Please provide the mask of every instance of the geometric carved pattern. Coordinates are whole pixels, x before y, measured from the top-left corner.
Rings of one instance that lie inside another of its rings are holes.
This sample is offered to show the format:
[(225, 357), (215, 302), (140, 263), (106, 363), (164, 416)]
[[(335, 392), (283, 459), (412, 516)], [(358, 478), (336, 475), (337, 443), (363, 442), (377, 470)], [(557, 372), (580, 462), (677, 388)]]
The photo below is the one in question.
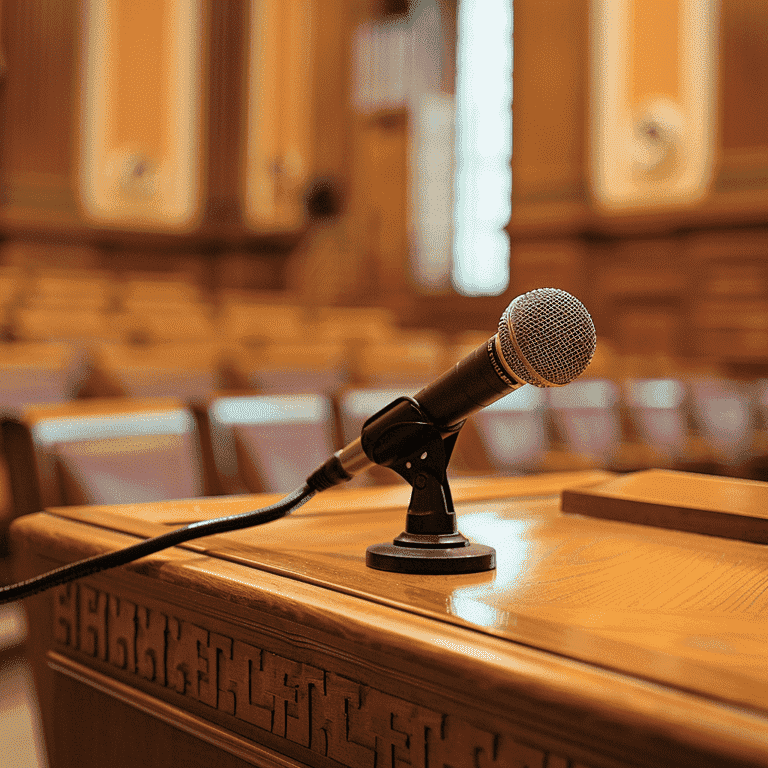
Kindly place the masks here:
[(487, 732), (455, 716), (443, 714), (327, 670), (293, 660), (80, 583), (74, 582), (54, 589), (53, 635), (58, 643), (199, 702), (226, 715), (318, 753), (349, 768), (587, 768), (563, 756), (549, 753), (501, 734)]

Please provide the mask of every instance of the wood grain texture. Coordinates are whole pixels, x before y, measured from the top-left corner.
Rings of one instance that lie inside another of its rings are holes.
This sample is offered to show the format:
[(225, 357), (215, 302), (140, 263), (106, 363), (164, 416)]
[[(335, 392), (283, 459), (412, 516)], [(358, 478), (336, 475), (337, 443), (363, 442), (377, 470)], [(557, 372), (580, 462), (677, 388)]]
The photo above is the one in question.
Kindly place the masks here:
[[(389, 751), (393, 764), (471, 766), (483, 754), (487, 765), (568, 766), (768, 766), (768, 683), (764, 646), (768, 575), (762, 546), (560, 513), (558, 496), (564, 487), (605, 482), (605, 472), (454, 484), (460, 528), (470, 539), (497, 547), (498, 567), (494, 573), (441, 577), (387, 574), (364, 567), (366, 545), (390, 539), (402, 529), (407, 489), (395, 487), (323, 493), (289, 517), (260, 528), (199, 540), (29, 601), (42, 702), (50, 702), (51, 670), (44, 658), (49, 649), (110, 678), (307, 765), (324, 766), (382, 764), (385, 733), (377, 730), (385, 720), (406, 739)], [(23, 575), (120, 546), (183, 521), (243, 511), (272, 501), (272, 496), (244, 497), (150, 505), (58, 509), (17, 520), (13, 527)], [(287, 720), (273, 719), (281, 693), (259, 694), (250, 704), (274, 712), (267, 724), (263, 710), (238, 709), (235, 681), (245, 659), (259, 657), (261, 672), (250, 681), (290, 680), (295, 698)], [(141, 654), (120, 649), (152, 646), (133, 632), (153, 615), (169, 635), (155, 650), (165, 659), (148, 672)], [(298, 731), (302, 715), (330, 712), (343, 681), (351, 681), (346, 720), (330, 718), (324, 730)], [(441, 752), (462, 732), (479, 751), (439, 762)], [(357, 746), (332, 740), (342, 724), (360, 729)], [(221, 661), (214, 674), (210, 653)], [(434, 751), (419, 751), (419, 738)], [(348, 757), (359, 746), (360, 761)]]
[(650, 526), (763, 544), (768, 543), (768, 485), (761, 482), (663, 470), (646, 470), (615, 479), (595, 488), (566, 490), (562, 495), (562, 512), (623, 521)]
[(76, 116), (74, 102), (78, 83), (77, 58), (79, 39), (76, 3), (33, 0), (33, 2), (5, 2), (2, 7), (3, 43), (8, 66), (4, 98), (5, 118), (3, 126), (2, 169), (4, 192), (4, 217), (26, 211), (40, 221), (54, 221), (66, 226), (75, 226), (78, 218), (73, 179)]
[[(78, 712), (67, 713), (58, 719), (57, 728), (62, 738), (60, 745), (70, 759), (81, 765), (89, 765), (96, 752), (111, 766), (151, 765), (156, 758), (158, 744), (173, 744), (173, 755), (178, 765), (206, 767), (215, 762), (217, 768), (239, 768), (246, 765), (257, 765), (263, 768), (301, 768), (298, 762), (275, 754), (253, 743), (205, 723), (183, 711), (98, 673), (59, 654), (50, 653), (49, 665), (58, 678), (59, 690), (80, 701), (81, 705), (110, 712), (108, 726), (100, 730), (97, 736), (100, 748), (94, 749), (94, 743), (85, 744), (77, 738), (80, 727)], [(137, 730), (142, 730), (142, 739), (133, 738)], [(151, 720), (144, 719), (141, 714), (151, 714)], [(148, 721), (152, 727), (147, 731)]]

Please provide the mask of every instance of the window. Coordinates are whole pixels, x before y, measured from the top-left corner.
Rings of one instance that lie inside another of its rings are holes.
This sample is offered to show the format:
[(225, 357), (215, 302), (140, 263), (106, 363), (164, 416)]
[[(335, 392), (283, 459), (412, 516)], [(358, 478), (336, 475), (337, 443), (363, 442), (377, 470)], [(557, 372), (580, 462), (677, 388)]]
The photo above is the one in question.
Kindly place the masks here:
[(468, 295), (498, 295), (508, 287), (510, 254), (508, 234), (504, 230), (511, 213), (512, 91), (512, 0), (460, 0), (458, 10), (456, 85), (456, 156), (452, 282), (458, 292)]
[(411, 171), (410, 245), (414, 280), (423, 290), (442, 292), (452, 286), (465, 295), (496, 295), (504, 292), (509, 282), (510, 243), (504, 228), (510, 218), (512, 129), (512, 0), (458, 0), (455, 95), (445, 92), (442, 56), (445, 26), (438, 0), (412, 0), (407, 16), (366, 25), (359, 30), (356, 43), (356, 85), (353, 102), (360, 113), (407, 106), (409, 116)]

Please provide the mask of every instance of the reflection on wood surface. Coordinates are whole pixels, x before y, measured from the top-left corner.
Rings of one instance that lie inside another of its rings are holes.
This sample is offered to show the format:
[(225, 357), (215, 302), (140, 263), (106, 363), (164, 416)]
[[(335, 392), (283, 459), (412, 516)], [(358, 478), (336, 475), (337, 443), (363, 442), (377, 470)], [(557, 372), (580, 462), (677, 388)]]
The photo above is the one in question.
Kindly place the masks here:
[[(611, 735), (602, 748), (624, 755), (618, 762), (565, 761), (562, 765), (768, 765), (768, 674), (765, 663), (768, 569), (761, 545), (561, 513), (559, 493), (563, 488), (609, 481), (607, 473), (590, 472), (453, 484), (460, 530), (472, 540), (497, 548), (496, 572), (455, 576), (395, 575), (365, 567), (366, 546), (393, 538), (402, 530), (409, 488), (392, 487), (322, 493), (291, 516), (259, 528), (202, 539), (145, 559), (121, 572), (109, 573), (57, 594), (57, 630), (62, 653), (75, 641), (62, 628), (95, 621), (74, 606), (121, 605), (127, 589), (134, 611), (157, 605), (169, 626), (196, 628), (205, 642), (227, 643), (233, 660), (238, 626), (251, 627), (247, 642), (266, 648), (281, 638), (287, 660), (306, 655), (327, 692), (337, 679), (329, 655), (355, 667), (344, 673), (361, 682), (374, 668), (406, 670), (430, 716), (451, 711), (448, 702), (471, 700), (493, 719), (547, 711), (562, 736), (566, 712), (580, 712), (576, 732), (594, 735), (609, 722)], [(267, 495), (143, 505), (57, 509), (18, 520), (14, 532), (37, 552), (56, 552), (55, 559), (74, 559), (165, 530), (169, 524), (246, 511), (274, 500)], [(81, 644), (74, 666), (100, 656), (91, 630), (92, 654)], [(500, 754), (519, 755), (519, 733), (512, 742), (499, 735)], [(628, 743), (650, 750), (624, 763)], [(482, 739), (507, 732), (489, 723)], [(96, 672), (76, 672), (86, 677), (107, 672), (94, 661)], [(703, 762), (697, 750), (721, 756)], [(540, 766), (553, 755), (542, 748)], [(57, 668), (68, 670), (72, 663), (59, 659)]]

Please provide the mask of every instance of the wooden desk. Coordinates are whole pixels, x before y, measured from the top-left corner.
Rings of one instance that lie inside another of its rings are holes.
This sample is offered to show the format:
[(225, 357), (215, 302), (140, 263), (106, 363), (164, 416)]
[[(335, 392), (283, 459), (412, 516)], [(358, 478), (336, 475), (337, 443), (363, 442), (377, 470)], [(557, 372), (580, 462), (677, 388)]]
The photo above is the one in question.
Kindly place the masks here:
[[(325, 492), (288, 518), (246, 531), (206, 538), (30, 599), (31, 645), (53, 766), (297, 766), (367, 768), (604, 768), (620, 766), (768, 766), (768, 558), (762, 545), (559, 513), (560, 489), (605, 481), (605, 473), (594, 472), (453, 484), (460, 529), (472, 539), (498, 548), (497, 572), (457, 576), (395, 575), (364, 566), (365, 546), (393, 538), (403, 528), (407, 487)], [(55, 509), (16, 520), (13, 530), (23, 576), (125, 544), (178, 523), (258, 507), (273, 497), (245, 496), (132, 506)]]

